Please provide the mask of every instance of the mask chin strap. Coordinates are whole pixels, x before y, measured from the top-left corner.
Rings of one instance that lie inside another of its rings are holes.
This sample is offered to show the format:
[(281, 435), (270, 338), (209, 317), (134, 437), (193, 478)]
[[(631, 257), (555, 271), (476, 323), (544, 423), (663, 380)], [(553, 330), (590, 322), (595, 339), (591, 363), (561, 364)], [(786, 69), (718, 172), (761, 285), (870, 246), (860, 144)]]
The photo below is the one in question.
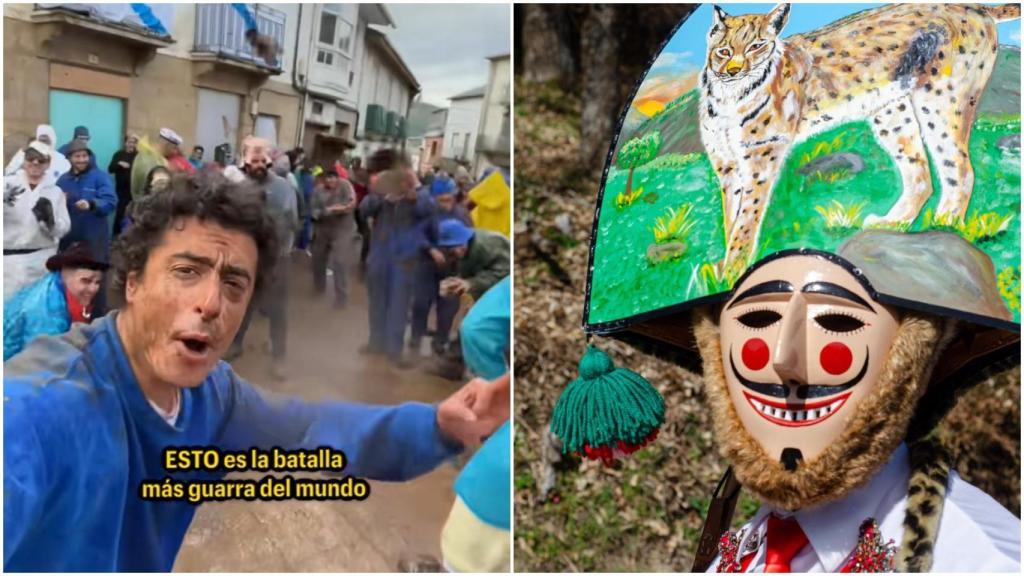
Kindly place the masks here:
[(706, 572), (718, 552), (718, 542), (721, 536), (730, 526), (741, 488), (730, 467), (720, 480), (713, 494), (704, 525), (691, 572)]

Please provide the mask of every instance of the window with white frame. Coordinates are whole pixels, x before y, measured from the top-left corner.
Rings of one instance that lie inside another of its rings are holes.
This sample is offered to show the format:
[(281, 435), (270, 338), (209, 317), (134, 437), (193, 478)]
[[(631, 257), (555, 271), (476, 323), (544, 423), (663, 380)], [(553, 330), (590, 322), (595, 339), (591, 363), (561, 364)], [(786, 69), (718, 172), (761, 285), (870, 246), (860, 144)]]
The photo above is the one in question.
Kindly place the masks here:
[(337, 45), (340, 51), (344, 54), (351, 56), (354, 38), (354, 28), (353, 24), (339, 18), (337, 29)]
[(352, 84), (350, 80), (355, 28), (354, 23), (354, 14), (349, 5), (324, 4), (321, 9), (315, 59), (316, 63), (326, 74), (328, 84), (333, 84), (344, 91)]

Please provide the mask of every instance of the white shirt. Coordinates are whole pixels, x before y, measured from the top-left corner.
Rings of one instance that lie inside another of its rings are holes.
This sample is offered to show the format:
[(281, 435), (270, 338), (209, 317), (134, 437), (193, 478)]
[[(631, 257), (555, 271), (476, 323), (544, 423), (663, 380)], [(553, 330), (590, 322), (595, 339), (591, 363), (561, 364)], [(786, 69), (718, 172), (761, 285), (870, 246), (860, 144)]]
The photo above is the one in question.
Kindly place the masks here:
[[(843, 568), (857, 546), (860, 526), (866, 518), (874, 518), (879, 527), (883, 543), (892, 540), (897, 548), (901, 545), (910, 471), (907, 446), (901, 444), (885, 467), (864, 486), (852, 492), (841, 500), (792, 513), (763, 506), (743, 528), (744, 536), (739, 545), (741, 559), (747, 549), (757, 548), (746, 572), (763, 572), (765, 565), (765, 534), (768, 516), (773, 512), (780, 517), (794, 516), (810, 542), (790, 561), (793, 572), (837, 572)], [(951, 469), (934, 552), (932, 572), (1020, 572), (1020, 521), (988, 495), (965, 481)], [(708, 571), (717, 571), (717, 556)]]
[(175, 426), (178, 415), (179, 415), (181, 402), (181, 392), (179, 388), (176, 393), (174, 404), (170, 410), (163, 410), (158, 404), (152, 400), (147, 398), (147, 399), (152, 407), (157, 413), (162, 418), (171, 426)]
[[(64, 193), (55, 183), (44, 176), (43, 180), (33, 189), (29, 185), (24, 171), (20, 170), (14, 174), (4, 178), (5, 196), (7, 186), (18, 186), (26, 190), (17, 196), (12, 205), (3, 204), (4, 216), (4, 250), (56, 248), (59, 240), (70, 230), (71, 222)], [(54, 225), (52, 229), (39, 222), (32, 211), (40, 197), (49, 199), (53, 209)]]

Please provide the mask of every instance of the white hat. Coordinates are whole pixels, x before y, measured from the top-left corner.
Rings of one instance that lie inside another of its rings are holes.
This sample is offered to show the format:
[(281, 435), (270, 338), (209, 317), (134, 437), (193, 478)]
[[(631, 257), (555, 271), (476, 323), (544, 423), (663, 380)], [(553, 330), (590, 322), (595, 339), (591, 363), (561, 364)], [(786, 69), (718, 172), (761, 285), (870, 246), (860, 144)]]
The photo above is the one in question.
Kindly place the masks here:
[(172, 143), (180, 146), (184, 142), (180, 135), (168, 128), (161, 128), (159, 132), (159, 136), (164, 139)]
[(33, 140), (28, 146), (27, 149), (32, 149), (39, 153), (43, 155), (48, 159), (52, 159), (53, 155), (52, 148), (41, 141), (37, 140)]

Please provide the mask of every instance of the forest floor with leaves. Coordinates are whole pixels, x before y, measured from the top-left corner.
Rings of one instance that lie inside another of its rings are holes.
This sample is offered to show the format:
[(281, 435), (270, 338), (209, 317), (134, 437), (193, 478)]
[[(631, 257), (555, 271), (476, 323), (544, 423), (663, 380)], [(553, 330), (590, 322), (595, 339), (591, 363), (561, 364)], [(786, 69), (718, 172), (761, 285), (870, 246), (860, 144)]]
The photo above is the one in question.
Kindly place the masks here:
[[(581, 327), (590, 235), (601, 172), (582, 165), (578, 159), (581, 104), (578, 97), (546, 84), (532, 84), (517, 80), (515, 87), (515, 477), (515, 569), (519, 571), (689, 571), (712, 491), (727, 466), (717, 453), (699, 376), (610, 339), (593, 339), (619, 365), (625, 365), (647, 378), (666, 399), (666, 423), (656, 441), (614, 468), (560, 454), (547, 431), (555, 402), (564, 387), (577, 376), (578, 364), (587, 344)], [(1020, 367), (1015, 368), (970, 390), (943, 423), (941, 433), (955, 452), (958, 472), (1020, 517)], [(743, 492), (733, 523), (739, 525), (755, 512), (759, 504)]]

